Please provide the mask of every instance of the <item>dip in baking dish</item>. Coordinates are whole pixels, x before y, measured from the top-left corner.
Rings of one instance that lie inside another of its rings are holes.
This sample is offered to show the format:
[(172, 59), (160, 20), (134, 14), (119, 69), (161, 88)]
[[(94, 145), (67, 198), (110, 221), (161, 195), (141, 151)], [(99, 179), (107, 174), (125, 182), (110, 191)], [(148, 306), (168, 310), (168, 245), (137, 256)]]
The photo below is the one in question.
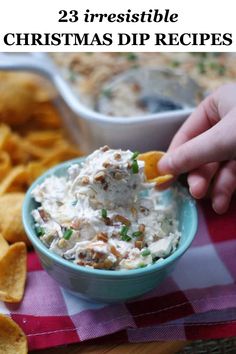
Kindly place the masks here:
[(32, 213), (35, 223), (36, 231), (42, 242), (53, 252), (79, 265), (99, 269), (115, 270), (124, 269), (128, 270), (148, 266), (166, 257), (175, 251), (181, 236), (178, 227), (175, 204), (164, 205), (160, 203), (159, 196), (154, 184), (147, 183), (144, 172), (144, 161), (139, 161), (137, 152), (114, 150), (104, 146), (91, 154), (80, 164), (72, 164), (67, 171), (67, 175), (62, 177), (50, 176), (33, 190), (32, 195), (39, 205)]
[[(50, 53), (53, 59), (60, 69), (63, 75), (68, 81), (82, 103), (96, 111), (101, 112), (110, 116), (123, 116), (130, 117), (143, 115), (149, 113), (154, 113), (149, 108), (143, 99), (139, 99), (140, 93), (145, 83), (145, 75), (137, 82), (121, 83), (111, 87), (107, 83), (111, 82), (115, 77), (130, 71), (135, 70), (161, 69), (170, 70), (174, 73), (181, 72), (183, 76), (191, 78), (202, 88), (200, 94), (195, 99), (194, 106), (198, 104), (204, 94), (210, 92), (220, 85), (235, 80), (236, 76), (235, 61), (235, 53), (153, 53), (147, 52), (137, 53), (133, 52), (121, 53), (98, 53)], [(163, 108), (163, 100), (155, 112), (180, 109), (179, 102), (175, 103), (176, 95), (171, 96), (171, 106), (166, 101)], [(156, 84), (152, 82), (149, 88), (153, 93), (153, 88)], [(102, 100), (102, 105), (98, 104)], [(186, 106), (181, 104), (182, 108)]]

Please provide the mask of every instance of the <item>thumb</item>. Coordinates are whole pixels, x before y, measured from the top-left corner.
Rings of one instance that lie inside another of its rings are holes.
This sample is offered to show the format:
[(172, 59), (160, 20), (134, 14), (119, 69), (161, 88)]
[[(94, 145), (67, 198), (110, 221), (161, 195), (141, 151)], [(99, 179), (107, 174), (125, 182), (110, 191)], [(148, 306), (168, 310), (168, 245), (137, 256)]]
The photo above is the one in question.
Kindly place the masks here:
[(226, 123), (222, 124), (223, 121), (220, 122), (205, 132), (183, 144), (168, 153), (159, 161), (158, 166), (159, 171), (163, 174), (168, 173), (175, 175), (190, 171), (206, 163), (228, 160), (233, 158), (233, 152), (236, 152), (236, 133), (232, 138), (232, 124), (228, 128)]

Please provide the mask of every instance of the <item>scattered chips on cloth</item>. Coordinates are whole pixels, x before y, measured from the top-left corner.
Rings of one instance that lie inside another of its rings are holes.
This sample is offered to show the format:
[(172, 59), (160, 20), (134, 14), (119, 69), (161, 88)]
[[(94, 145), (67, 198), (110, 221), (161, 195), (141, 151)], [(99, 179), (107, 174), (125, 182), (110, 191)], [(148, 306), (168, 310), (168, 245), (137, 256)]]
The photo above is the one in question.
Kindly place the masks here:
[(26, 354), (27, 352), (27, 340), (25, 335), (19, 326), (10, 318), (6, 316), (0, 314), (0, 354)]

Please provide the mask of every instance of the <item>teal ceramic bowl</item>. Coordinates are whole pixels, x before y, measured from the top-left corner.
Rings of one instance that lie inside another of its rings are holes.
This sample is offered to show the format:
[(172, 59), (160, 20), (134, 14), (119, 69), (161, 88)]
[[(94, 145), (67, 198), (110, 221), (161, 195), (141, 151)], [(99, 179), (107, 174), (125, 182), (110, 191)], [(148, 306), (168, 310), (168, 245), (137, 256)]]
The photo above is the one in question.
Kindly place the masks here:
[(182, 234), (180, 242), (176, 251), (168, 257), (160, 262), (147, 267), (133, 270), (118, 270), (116, 271), (92, 269), (77, 265), (67, 260), (48, 250), (36, 235), (34, 227), (34, 221), (31, 215), (32, 210), (38, 205), (30, 195), (35, 186), (42, 183), (44, 179), (53, 174), (60, 176), (64, 175), (69, 166), (74, 163), (80, 163), (83, 159), (76, 159), (59, 165), (50, 170), (36, 180), (28, 191), (25, 198), (23, 206), (23, 222), (25, 230), (40, 260), (43, 267), (48, 273), (53, 278), (64, 288), (84, 298), (91, 299), (101, 302), (122, 302), (142, 295), (157, 287), (163, 280), (173, 269), (178, 261), (189, 247), (196, 233), (197, 227), (197, 212), (194, 200), (188, 194), (182, 187), (178, 186), (179, 193), (174, 193), (170, 191), (164, 192), (164, 200), (168, 203), (174, 198), (177, 203), (179, 226)]

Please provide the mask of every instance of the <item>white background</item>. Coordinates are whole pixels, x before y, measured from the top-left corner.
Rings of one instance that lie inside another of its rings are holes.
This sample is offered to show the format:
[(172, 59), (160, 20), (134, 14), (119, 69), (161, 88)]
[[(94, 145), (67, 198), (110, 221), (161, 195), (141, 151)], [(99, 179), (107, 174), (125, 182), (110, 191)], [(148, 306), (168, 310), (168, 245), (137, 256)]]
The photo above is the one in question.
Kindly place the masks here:
[[(83, 51), (87, 52), (92, 51), (178, 51), (186, 52), (193, 51), (226, 51), (231, 52), (236, 51), (235, 40), (236, 40), (235, 9), (234, 1), (229, 1), (193, 0), (165, 0), (155, 1), (151, 0), (141, 1), (131, 1), (117, 0), (119, 1), (89, 0), (82, 1), (74, 0), (40, 0), (36, 1), (32, 0), (6, 0), (0, 2), (0, 51), (9, 52), (23, 51), (27, 52), (50, 51)], [(110, 46), (38, 46), (6, 46), (3, 41), (3, 36), (8, 32), (13, 33), (30, 33), (34, 32), (39, 33), (89, 33), (91, 38), (95, 32), (102, 34), (106, 32), (113, 32), (113, 44)], [(126, 13), (129, 8), (134, 12), (148, 11), (150, 9), (170, 9), (172, 13), (174, 12), (179, 14), (179, 19), (177, 23), (109, 23), (106, 21), (103, 23), (84, 23), (82, 15), (87, 9), (95, 13)], [(229, 46), (155, 46), (154, 35), (157, 32), (170, 33), (168, 32), (180, 33), (191, 32), (226, 33), (233, 33), (233, 44)], [(118, 46), (116, 41), (118, 32), (134, 33), (146, 32), (151, 35), (151, 40), (148, 41), (145, 46), (135, 46), (131, 44), (126, 46)], [(59, 16), (58, 12), (62, 9), (68, 10), (75, 9), (81, 14), (79, 23), (58, 23)]]

